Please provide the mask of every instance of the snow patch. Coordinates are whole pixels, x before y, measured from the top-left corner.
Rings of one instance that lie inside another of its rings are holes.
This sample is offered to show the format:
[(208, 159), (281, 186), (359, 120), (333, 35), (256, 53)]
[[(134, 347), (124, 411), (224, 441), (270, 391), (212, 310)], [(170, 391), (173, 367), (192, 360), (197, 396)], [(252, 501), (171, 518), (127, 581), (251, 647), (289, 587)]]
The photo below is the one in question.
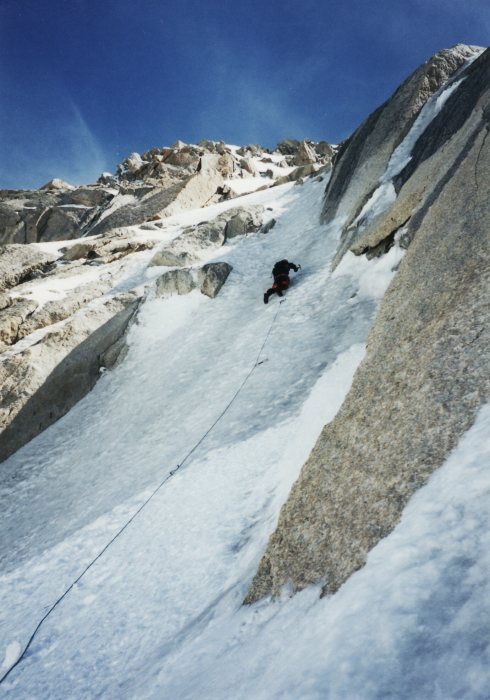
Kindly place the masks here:
[(356, 301), (362, 299), (380, 300), (394, 276), (406, 251), (400, 248), (397, 241), (394, 246), (385, 254), (378, 258), (369, 261), (365, 255), (357, 256), (350, 251), (346, 253), (332, 275), (333, 279), (346, 275), (357, 283)]
[(18, 659), (21, 653), (21, 644), (17, 641), (9, 643), (6, 649), (4, 660), (2, 666), (2, 670), (6, 670), (10, 668)]

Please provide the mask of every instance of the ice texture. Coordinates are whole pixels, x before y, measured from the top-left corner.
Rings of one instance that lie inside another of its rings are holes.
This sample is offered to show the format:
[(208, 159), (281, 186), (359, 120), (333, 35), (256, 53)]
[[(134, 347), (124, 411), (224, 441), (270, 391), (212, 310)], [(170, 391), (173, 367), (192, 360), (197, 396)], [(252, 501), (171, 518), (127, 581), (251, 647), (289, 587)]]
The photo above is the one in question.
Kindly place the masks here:
[[(0, 656), (12, 664), (47, 610), (109, 542), (222, 413), (253, 366), (270, 330), (258, 367), (216, 427), (43, 623), (25, 657), (0, 687), (0, 697), (22, 700), (148, 699), (245, 700), (461, 698), (479, 700), (488, 697), (489, 579), (490, 407), (483, 408), (476, 423), (444, 465), (411, 500), (398, 527), (369, 553), (367, 565), (353, 575), (335, 595), (319, 600), (321, 586), (309, 587), (291, 599), (286, 587), (280, 600), (265, 599), (249, 607), (241, 605), (283, 504), (323, 426), (334, 417), (348, 391), (381, 298), (403, 253), (396, 245), (379, 261), (347, 256), (332, 276), (330, 270), (343, 222), (318, 225), (324, 185), (310, 180), (301, 188), (288, 185), (245, 196), (240, 203), (264, 204), (278, 223), (271, 232), (233, 239), (206, 260), (227, 261), (234, 268), (218, 297), (211, 300), (198, 292), (162, 299), (149, 296), (129, 334), (129, 356), (112, 372), (105, 372), (94, 389), (65, 416), (2, 464), (1, 501)], [(273, 264), (284, 257), (302, 266), (278, 311), (278, 297), (263, 305)], [(151, 281), (158, 268), (147, 269), (149, 254), (133, 255), (119, 289)], [(181, 215), (169, 222), (177, 228), (215, 216), (236, 201)]]

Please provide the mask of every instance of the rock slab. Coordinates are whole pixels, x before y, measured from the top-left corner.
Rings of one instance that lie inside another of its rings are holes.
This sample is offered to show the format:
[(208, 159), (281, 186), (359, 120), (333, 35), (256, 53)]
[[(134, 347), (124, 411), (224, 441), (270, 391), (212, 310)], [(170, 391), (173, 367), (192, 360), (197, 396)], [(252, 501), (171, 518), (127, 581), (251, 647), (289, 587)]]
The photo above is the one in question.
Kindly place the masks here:
[(0, 360), (0, 463), (64, 415), (93, 388), (100, 374), (99, 358), (122, 336), (141, 300), (142, 294), (134, 292), (127, 292), (111, 299), (97, 308), (76, 315), (62, 326), (48, 331), (40, 341), (24, 350)]
[(369, 551), (395, 527), (410, 497), (444, 461), (473, 422), (480, 407), (490, 399), (490, 211), (488, 207), (490, 189), (490, 50), (476, 60), (464, 85), (466, 97), (473, 96), (473, 104), (463, 103), (468, 117), (462, 126), (459, 114), (460, 102), (449, 100), (434, 122), (430, 143), (440, 138), (441, 148), (427, 157), (420, 157), (418, 166), (400, 190), (420, 193), (408, 226), (409, 248), (385, 294), (367, 342), (367, 354), (354, 376), (352, 387), (336, 417), (324, 429), (281, 510), (279, 520), (244, 602), (252, 603), (266, 595), (278, 596), (284, 584), (292, 583), (293, 592), (323, 581), (323, 595), (334, 593), (351, 574), (364, 565)]
[(198, 270), (198, 283), (202, 293), (214, 299), (218, 294), (233, 268), (232, 266), (225, 262), (219, 262), (217, 263), (209, 263)]

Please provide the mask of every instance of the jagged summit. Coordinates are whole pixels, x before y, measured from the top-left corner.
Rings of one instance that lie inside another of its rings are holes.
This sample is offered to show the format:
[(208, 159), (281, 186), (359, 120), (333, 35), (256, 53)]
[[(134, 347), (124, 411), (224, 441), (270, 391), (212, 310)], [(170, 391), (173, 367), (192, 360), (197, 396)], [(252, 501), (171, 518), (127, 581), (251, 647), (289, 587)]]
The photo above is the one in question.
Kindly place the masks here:
[(291, 139), (283, 139), (272, 154), (267, 148), (252, 144), (242, 147), (229, 146), (222, 141), (218, 142), (203, 139), (196, 145), (189, 145), (177, 140), (171, 147), (160, 148), (155, 147), (142, 154), (133, 153), (118, 166), (115, 175), (104, 173), (99, 180), (99, 184), (109, 184), (119, 186), (129, 183), (144, 183), (148, 186), (170, 186), (180, 179), (188, 177), (203, 169), (216, 168), (224, 177), (235, 179), (256, 173), (258, 168), (252, 170), (241, 163), (241, 159), (258, 159), (260, 163), (270, 164), (272, 173), (277, 168), (287, 168), (291, 166), (302, 166), (316, 163), (324, 165), (331, 160), (335, 150), (326, 142), (313, 143), (306, 139), (301, 142)]
[(306, 139), (301, 142), (289, 139), (284, 139), (273, 153), (254, 145), (240, 148), (203, 139), (197, 146), (187, 145), (180, 141), (175, 142), (171, 148), (153, 148), (142, 155), (133, 153), (119, 165), (115, 175), (104, 173), (95, 185), (74, 187), (56, 178), (37, 191), (11, 190), (0, 190), (0, 244), (44, 242), (77, 238), (99, 234), (120, 226), (140, 224), (190, 208), (207, 206), (263, 188), (296, 180), (319, 170), (327, 171), (330, 167), (334, 149), (325, 142), (315, 144)]

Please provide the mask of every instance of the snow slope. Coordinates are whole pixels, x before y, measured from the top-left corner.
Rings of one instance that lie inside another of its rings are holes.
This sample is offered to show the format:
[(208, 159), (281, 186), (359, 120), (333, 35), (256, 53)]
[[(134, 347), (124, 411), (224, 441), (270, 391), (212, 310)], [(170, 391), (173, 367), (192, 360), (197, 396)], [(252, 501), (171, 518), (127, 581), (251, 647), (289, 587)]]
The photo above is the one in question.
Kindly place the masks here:
[[(23, 660), (0, 687), (0, 697), (25, 699), (146, 698), (244, 699), (301, 698), (486, 698), (489, 678), (485, 644), (490, 625), (482, 600), (488, 599), (488, 518), (484, 508), (490, 486), (488, 473), (490, 409), (486, 410), (449, 460), (413, 498), (399, 526), (370, 553), (367, 566), (352, 576), (336, 595), (319, 600), (319, 587), (312, 587), (290, 599), (286, 589), (280, 601), (265, 600), (245, 609), (241, 604), (290, 488), (324, 424), (333, 418), (348, 390), (379, 301), (403, 252), (396, 246), (380, 260), (348, 257), (332, 276), (329, 271), (344, 221), (321, 228), (318, 223), (324, 184), (308, 181), (302, 188), (289, 185), (245, 196), (238, 204), (263, 203), (278, 222), (270, 233), (234, 239), (208, 260), (226, 260), (234, 269), (218, 297), (212, 300), (196, 291), (185, 297), (148, 298), (131, 333), (129, 357), (112, 373), (106, 372), (91, 393), (58, 422), (5, 462), (1, 491), (2, 575), (0, 582), (0, 657), (4, 672), (16, 659), (42, 616), (220, 416), (253, 366), (266, 337), (259, 363), (233, 404), (203, 442), (45, 621)], [(265, 307), (262, 300), (274, 262), (284, 257), (302, 265), (279, 309), (276, 296)], [(159, 270), (137, 256), (120, 288), (148, 282)], [(203, 220), (203, 209), (180, 216), (181, 226)], [(209, 218), (237, 202), (206, 208)]]

